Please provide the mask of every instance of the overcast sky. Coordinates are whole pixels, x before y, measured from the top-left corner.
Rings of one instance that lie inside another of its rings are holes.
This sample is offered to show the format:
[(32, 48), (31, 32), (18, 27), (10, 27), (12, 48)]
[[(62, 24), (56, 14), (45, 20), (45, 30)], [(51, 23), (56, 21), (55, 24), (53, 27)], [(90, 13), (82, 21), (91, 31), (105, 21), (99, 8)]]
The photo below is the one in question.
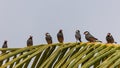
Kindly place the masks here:
[(8, 40), (8, 43), (9, 47), (25, 47), (26, 45), (26, 40), (28, 39), (29, 35), (32, 35), (33, 36), (34, 44), (41, 44), (46, 43), (45, 38), (44, 40), (45, 35), (43, 35), (47, 32), (48, 32), (52, 35), (53, 39), (53, 42), (56, 43), (57, 41), (56, 35), (59, 30), (59, 29), (63, 29), (65, 40), (65, 42), (75, 42), (75, 36), (74, 38), (75, 30), (78, 29), (81, 31), (82, 39), (82, 41), (86, 42), (85, 38), (84, 37), (83, 32), (87, 30), (97, 38), (105, 43), (106, 43), (105, 37), (108, 32), (112, 33), (113, 37), (115, 38), (116, 42), (120, 43), (120, 1), (118, 0), (1, 0), (0, 3), (0, 46), (2, 46), (4, 40)]

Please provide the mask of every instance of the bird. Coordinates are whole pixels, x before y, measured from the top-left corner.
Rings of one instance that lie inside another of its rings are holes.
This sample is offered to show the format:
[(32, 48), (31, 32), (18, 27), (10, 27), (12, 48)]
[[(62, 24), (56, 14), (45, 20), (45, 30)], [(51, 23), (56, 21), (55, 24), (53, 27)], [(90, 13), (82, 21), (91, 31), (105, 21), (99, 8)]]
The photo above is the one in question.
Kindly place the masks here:
[(27, 41), (27, 46), (32, 46), (33, 44), (33, 39), (32, 38), (34, 37), (30, 35), (30, 36)]
[(118, 42), (115, 42), (113, 36), (112, 37), (111, 33), (107, 33), (106, 39), (107, 43), (116, 43)]
[(46, 33), (45, 36), (46, 41), (48, 44), (52, 44), (52, 38), (50, 34), (48, 33)]
[(59, 43), (63, 43), (64, 39), (63, 33), (61, 28), (57, 34), (57, 38), (59, 42)]
[(81, 41), (81, 37), (80, 30), (76, 30), (75, 34), (76, 42), (79, 40), (79, 42), (83, 42)]
[[(5, 40), (2, 46), (2, 48), (8, 48), (7, 44), (7, 40)], [(2, 53), (5, 53), (7, 51), (2, 51)]]
[(90, 42), (103, 42), (99, 40), (90, 34), (90, 32), (86, 31), (84, 32), (86, 40)]

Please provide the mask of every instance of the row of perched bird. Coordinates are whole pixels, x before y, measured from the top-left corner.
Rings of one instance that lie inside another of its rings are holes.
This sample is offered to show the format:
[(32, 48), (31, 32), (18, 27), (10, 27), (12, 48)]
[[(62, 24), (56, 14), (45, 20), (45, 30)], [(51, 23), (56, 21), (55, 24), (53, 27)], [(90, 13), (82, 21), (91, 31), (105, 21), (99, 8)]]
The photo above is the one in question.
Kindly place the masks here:
[[(86, 40), (90, 42), (103, 42), (99, 40), (92, 35), (91, 36), (90, 32), (86, 31), (84, 32), (85, 38)], [(57, 32), (57, 38), (60, 43), (63, 43), (64, 39), (63, 33), (62, 30), (59, 30), (58, 34)], [(111, 33), (108, 33), (106, 37), (107, 44), (108, 43), (116, 43), (114, 40), (113, 35), (112, 37)], [(76, 41), (82, 42), (81, 39), (81, 37), (80, 30), (76, 30), (75, 34), (76, 42), (78, 42)], [(52, 44), (52, 38), (50, 34), (48, 33), (44, 34), (47, 36), (45, 38), (48, 44)]]
[[(92, 35), (91, 36), (90, 32), (86, 31), (84, 32), (85, 38), (86, 40), (90, 42), (103, 42), (99, 40)], [(64, 39), (64, 36), (61, 28), (57, 34), (57, 38), (59, 43), (63, 43)], [(106, 37), (107, 44), (108, 43), (116, 43), (114, 40), (114, 39), (111, 34), (112, 33), (108, 33)], [(76, 42), (79, 42), (77, 41), (82, 42), (81, 39), (81, 35), (79, 30), (76, 30), (75, 34)], [(50, 34), (48, 33), (46, 33), (45, 36), (46, 41), (48, 44), (52, 44), (52, 38)], [(27, 41), (27, 46), (32, 46), (33, 45), (33, 41), (32, 36), (30, 36)], [(2, 48), (8, 48), (7, 44), (7, 40), (5, 40), (3, 44)]]

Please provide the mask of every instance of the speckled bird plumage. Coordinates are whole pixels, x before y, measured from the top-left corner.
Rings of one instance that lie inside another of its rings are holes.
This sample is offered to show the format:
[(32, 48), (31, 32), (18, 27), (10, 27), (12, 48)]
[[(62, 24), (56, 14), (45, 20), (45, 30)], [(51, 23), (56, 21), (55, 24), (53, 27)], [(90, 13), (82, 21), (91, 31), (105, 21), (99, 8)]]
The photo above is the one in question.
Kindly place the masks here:
[(33, 41), (32, 36), (30, 36), (27, 41), (27, 46), (32, 46), (33, 45)]
[(107, 44), (108, 43), (114, 43), (115, 42), (113, 36), (112, 37), (111, 33), (108, 33), (106, 37)]
[(59, 43), (63, 43), (64, 39), (63, 33), (62, 30), (58, 30), (60, 31), (57, 33), (57, 38), (59, 42)]
[(90, 32), (86, 31), (84, 32), (86, 40), (90, 42), (102, 42), (100, 41), (89, 33)]
[(48, 33), (46, 33), (45, 36), (46, 41), (48, 44), (52, 44), (52, 38), (50, 34)]
[(76, 40), (76, 43), (79, 39), (79, 42), (83, 42), (81, 40), (81, 35), (79, 30), (76, 30), (75, 36)]

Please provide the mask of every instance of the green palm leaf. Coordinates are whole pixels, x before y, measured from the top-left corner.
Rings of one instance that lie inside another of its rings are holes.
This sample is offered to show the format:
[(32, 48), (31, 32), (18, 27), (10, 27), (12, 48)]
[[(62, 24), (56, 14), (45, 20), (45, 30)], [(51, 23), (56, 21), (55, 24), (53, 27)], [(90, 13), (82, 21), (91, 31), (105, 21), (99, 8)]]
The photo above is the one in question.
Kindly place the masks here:
[(6, 53), (2, 53), (0, 56), (0, 68), (7, 68), (5, 67), (14, 68), (79, 68), (77, 67), (86, 68), (92, 67), (95, 68), (112, 68), (119, 67), (120, 65), (120, 46), (117, 44), (112, 44), (94, 43), (63, 43), (65, 44), (59, 43), (55, 43), (57, 44), (44, 44), (38, 45), (22, 48), (0, 48), (1, 51), (6, 51)]

